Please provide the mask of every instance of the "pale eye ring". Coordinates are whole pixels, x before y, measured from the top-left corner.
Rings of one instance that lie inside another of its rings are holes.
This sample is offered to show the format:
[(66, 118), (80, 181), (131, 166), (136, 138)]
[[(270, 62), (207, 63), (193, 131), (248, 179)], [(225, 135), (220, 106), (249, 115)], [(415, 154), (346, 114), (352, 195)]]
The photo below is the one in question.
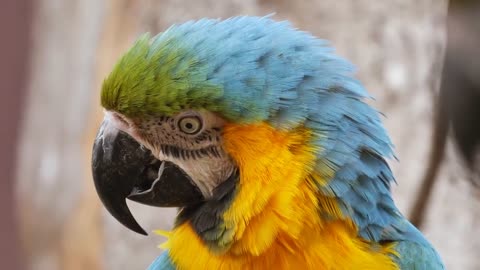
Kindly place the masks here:
[(186, 116), (181, 118), (178, 122), (178, 126), (181, 131), (187, 134), (192, 135), (196, 134), (201, 131), (202, 127), (202, 123), (201, 119), (197, 116)]

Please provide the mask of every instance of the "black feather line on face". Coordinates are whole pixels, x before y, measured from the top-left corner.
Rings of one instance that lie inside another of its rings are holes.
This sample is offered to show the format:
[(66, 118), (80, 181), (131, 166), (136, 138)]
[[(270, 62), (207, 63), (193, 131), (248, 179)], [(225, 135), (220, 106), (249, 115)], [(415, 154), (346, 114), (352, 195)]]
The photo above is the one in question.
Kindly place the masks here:
[(203, 141), (207, 140), (211, 142), (212, 140), (211, 130), (208, 130), (200, 134), (195, 138), (195, 142), (198, 143), (199, 143)]
[(174, 158), (186, 160), (187, 159), (198, 159), (204, 157), (209, 157), (220, 158), (221, 156), (219, 148), (216, 146), (211, 146), (203, 148), (191, 150), (182, 148), (172, 145), (161, 145), (160, 149), (165, 156), (169, 156)]

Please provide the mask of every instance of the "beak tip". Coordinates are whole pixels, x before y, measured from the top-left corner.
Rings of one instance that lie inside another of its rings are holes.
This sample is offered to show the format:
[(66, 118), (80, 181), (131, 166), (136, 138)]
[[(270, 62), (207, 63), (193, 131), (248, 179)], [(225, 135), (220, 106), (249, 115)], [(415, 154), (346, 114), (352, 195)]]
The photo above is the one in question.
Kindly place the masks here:
[(140, 228), (137, 230), (134, 231), (137, 232), (139, 234), (146, 236), (148, 236), (148, 233), (142, 228)]

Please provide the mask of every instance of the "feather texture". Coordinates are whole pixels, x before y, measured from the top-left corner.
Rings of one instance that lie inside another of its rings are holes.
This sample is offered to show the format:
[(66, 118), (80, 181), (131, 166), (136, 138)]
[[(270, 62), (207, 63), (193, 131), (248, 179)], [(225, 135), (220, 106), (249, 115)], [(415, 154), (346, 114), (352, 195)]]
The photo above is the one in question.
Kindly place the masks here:
[[(380, 120), (378, 112), (363, 101), (369, 96), (363, 86), (353, 75), (354, 69), (352, 65), (335, 54), (327, 42), (316, 38), (307, 33), (293, 29), (288, 22), (276, 22), (267, 17), (237, 17), (225, 20), (204, 19), (173, 26), (156, 37), (143, 36), (123, 57), (103, 84), (101, 102), (106, 109), (115, 110), (129, 117), (173, 115), (185, 109), (200, 109), (215, 112), (232, 124), (226, 132), (226, 144), (241, 146), (249, 139), (257, 152), (247, 154), (233, 147), (229, 152), (241, 168), (239, 188), (230, 208), (223, 213), (222, 233), (230, 226), (235, 228), (222, 241), (234, 241), (256, 224), (254, 220), (256, 215), (264, 215), (265, 219), (257, 229), (267, 228), (272, 231), (258, 232), (257, 238), (263, 238), (263, 246), (246, 242), (236, 244), (237, 252), (243, 253), (247, 248), (254, 256), (264, 252), (274, 241), (268, 237), (278, 237), (289, 225), (285, 223), (266, 225), (267, 217), (281, 216), (293, 224), (297, 224), (288, 213), (264, 213), (266, 205), (273, 203), (286, 206), (301, 197), (314, 196), (316, 216), (322, 220), (318, 225), (342, 220), (338, 233), (342, 235), (353, 228), (356, 232), (352, 239), (353, 250), (365, 248), (357, 241), (369, 243), (369, 252), (356, 254), (360, 256), (376, 254), (375, 247), (395, 261), (400, 269), (443, 269), (440, 259), (423, 235), (403, 217), (394, 204), (389, 191), (394, 178), (385, 159), (393, 157), (392, 144)], [(279, 189), (270, 189), (265, 186), (285, 187), (281, 181), (293, 181), (304, 193), (287, 196), (273, 196)], [(177, 228), (177, 240), (173, 239), (172, 245), (178, 249), (169, 254), (175, 262), (180, 261), (178, 239), (186, 240), (179, 232), (191, 236), (189, 230), (182, 225)], [(259, 179), (271, 176), (268, 181), (255, 183), (255, 176), (244, 172), (251, 162), (261, 161), (266, 164), (255, 164)], [(228, 269), (226, 262), (217, 261), (213, 253), (201, 263), (215, 263)], [(292, 175), (279, 174), (277, 180), (271, 170), (281, 169), (292, 166), (296, 171), (284, 170)], [(284, 155), (293, 155), (278, 167), (270, 164), (283, 161), (277, 157)], [(159, 265), (171, 265), (167, 255), (163, 255)], [(285, 240), (281, 249), (288, 249), (296, 244)], [(245, 128), (256, 135), (257, 140), (247, 135)], [(303, 237), (318, 237), (315, 231)], [(235, 251), (235, 245), (222, 243)], [(284, 146), (277, 149), (273, 146), (276, 142)], [(336, 267), (332, 269), (361, 269)], [(311, 154), (312, 159), (301, 159)], [(393, 251), (386, 247), (391, 242)], [(262, 153), (275, 150), (279, 153)], [(267, 140), (259, 143), (258, 138)], [(300, 138), (300, 142), (291, 144)]]

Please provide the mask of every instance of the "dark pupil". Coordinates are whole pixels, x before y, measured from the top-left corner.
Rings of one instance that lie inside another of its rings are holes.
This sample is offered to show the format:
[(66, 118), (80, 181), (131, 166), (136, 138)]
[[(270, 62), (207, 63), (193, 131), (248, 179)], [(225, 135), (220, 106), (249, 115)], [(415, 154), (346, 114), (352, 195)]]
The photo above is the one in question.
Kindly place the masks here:
[(193, 124), (191, 123), (186, 123), (185, 126), (187, 129), (192, 129), (193, 128)]

